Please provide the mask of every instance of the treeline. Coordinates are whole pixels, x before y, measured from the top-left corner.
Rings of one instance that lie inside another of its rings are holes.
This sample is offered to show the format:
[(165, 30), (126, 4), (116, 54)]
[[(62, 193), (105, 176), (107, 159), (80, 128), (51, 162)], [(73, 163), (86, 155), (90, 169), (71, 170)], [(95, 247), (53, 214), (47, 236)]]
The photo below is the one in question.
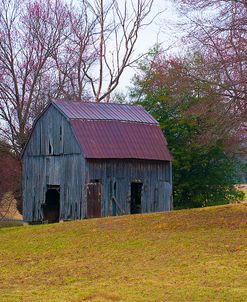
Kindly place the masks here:
[(239, 153), (245, 150), (241, 145), (242, 139), (241, 123), (237, 128), (232, 121), (235, 112), (225, 112), (225, 101), (219, 95), (215, 95), (213, 86), (191, 76), (189, 71), (191, 65), (195, 68), (196, 63), (198, 70), (202, 68), (197, 54), (193, 57), (176, 58), (168, 59), (162, 55), (162, 50), (156, 49), (142, 61), (139, 67), (139, 73), (134, 77), (131, 93), (133, 102), (141, 105), (158, 120), (168, 142), (173, 158), (173, 168), (174, 204), (175, 208), (198, 207), (227, 203), (243, 199), (243, 193), (237, 190), (234, 185), (240, 182), (241, 171), (246, 171), (246, 166), (239, 160)]
[(174, 158), (173, 164), (174, 170), (174, 199), (175, 207), (197, 207), (215, 204), (220, 204), (238, 200), (243, 198), (243, 193), (236, 190), (234, 184), (241, 182), (240, 176), (247, 173), (246, 161), (240, 160), (247, 157), (247, 33), (246, 29), (247, 15), (247, 8), (246, 1), (182, 0), (174, 2), (181, 14), (181, 21), (177, 28), (184, 33), (182, 38), (183, 51), (179, 56), (168, 55), (158, 47), (154, 48), (139, 65), (139, 70), (134, 79), (131, 94), (133, 100), (141, 104), (158, 119), (166, 136)]

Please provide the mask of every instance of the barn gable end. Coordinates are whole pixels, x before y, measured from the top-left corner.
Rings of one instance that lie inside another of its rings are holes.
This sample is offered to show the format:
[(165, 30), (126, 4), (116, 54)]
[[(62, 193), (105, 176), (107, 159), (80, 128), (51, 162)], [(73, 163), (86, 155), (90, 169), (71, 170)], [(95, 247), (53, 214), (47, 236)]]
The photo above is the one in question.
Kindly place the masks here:
[(70, 124), (68, 120), (52, 103), (48, 107), (35, 123), (32, 133), (26, 146), (24, 151), (23, 156), (39, 156), (67, 154), (80, 154), (82, 151), (76, 139)]
[(48, 188), (54, 187), (59, 191), (60, 201), (60, 219), (79, 219), (85, 216), (85, 210), (82, 204), (84, 188), (84, 180), (85, 160), (80, 146), (77, 141), (69, 122), (62, 113), (51, 104), (39, 118), (36, 122), (29, 140), (24, 151), (22, 159), (23, 167), (23, 178), (24, 220), (29, 221), (39, 221), (44, 220), (43, 213), (43, 207), (45, 203)]

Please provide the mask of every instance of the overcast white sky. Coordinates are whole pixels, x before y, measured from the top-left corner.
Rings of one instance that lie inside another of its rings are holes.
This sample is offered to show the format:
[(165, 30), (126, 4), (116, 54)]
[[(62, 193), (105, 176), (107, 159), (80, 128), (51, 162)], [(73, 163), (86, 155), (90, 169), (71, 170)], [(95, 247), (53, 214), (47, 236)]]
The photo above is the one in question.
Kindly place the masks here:
[[(136, 45), (135, 50), (136, 54), (140, 54), (145, 53), (157, 42), (161, 43), (165, 49), (169, 48), (168, 52), (179, 52), (181, 45), (178, 44), (178, 38), (180, 33), (176, 30), (175, 25), (179, 20), (179, 17), (173, 2), (172, 0), (155, 0), (152, 12), (150, 16), (151, 20), (158, 12), (162, 12), (153, 23), (146, 28), (140, 32), (139, 39)], [(127, 68), (120, 81), (117, 91), (124, 92), (126, 91), (126, 87), (130, 85), (130, 81), (133, 76), (135, 72), (133, 69)]]

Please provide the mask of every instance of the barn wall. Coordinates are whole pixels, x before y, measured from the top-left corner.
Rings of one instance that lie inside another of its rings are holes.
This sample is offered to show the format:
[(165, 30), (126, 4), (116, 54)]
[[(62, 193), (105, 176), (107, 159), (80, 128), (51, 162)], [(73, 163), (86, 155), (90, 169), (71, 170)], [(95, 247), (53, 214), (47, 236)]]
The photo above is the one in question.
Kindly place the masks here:
[(52, 105), (45, 112), (37, 122), (25, 150), (24, 156), (56, 155), (65, 154), (81, 154), (81, 150), (74, 136), (70, 125), (66, 118)]
[(142, 193), (142, 212), (168, 211), (172, 209), (171, 182), (171, 163), (169, 162), (137, 160), (86, 160), (86, 181), (87, 183), (93, 180), (99, 180), (102, 184), (102, 216), (106, 216), (111, 215), (110, 204), (110, 190), (111, 182), (116, 182), (116, 198), (119, 205), (118, 214), (130, 214), (130, 199), (131, 191), (130, 183), (135, 180), (140, 180), (143, 182)]
[(60, 219), (78, 219), (85, 216), (84, 198), (85, 170), (85, 161), (81, 153), (80, 148), (74, 136), (70, 125), (60, 112), (51, 106), (37, 122), (23, 156), (23, 195), (24, 205), (23, 212), (25, 221), (39, 221), (43, 219), (42, 205), (45, 201), (45, 194), (47, 190), (47, 185), (60, 185)]

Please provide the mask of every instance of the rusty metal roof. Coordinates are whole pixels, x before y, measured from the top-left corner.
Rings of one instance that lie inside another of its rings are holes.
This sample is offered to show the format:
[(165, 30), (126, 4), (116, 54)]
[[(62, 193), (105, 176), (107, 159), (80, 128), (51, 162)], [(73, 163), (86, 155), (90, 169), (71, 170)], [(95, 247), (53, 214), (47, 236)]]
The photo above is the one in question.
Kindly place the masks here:
[(76, 119), (71, 119), (70, 122), (74, 130), (74, 132), (84, 152), (86, 158), (112, 158), (125, 159), (123, 158), (136, 159), (162, 160), (169, 161), (172, 159), (167, 146), (167, 143), (159, 126), (141, 123), (129, 123), (118, 121), (88, 121)]
[(83, 151), (86, 158), (93, 158), (104, 159), (108, 158), (115, 159), (135, 159), (162, 160), (169, 161), (172, 159), (168, 149), (166, 140), (160, 128), (158, 123), (149, 113), (145, 111), (143, 107), (123, 104), (103, 103), (96, 103), (61, 100), (51, 102), (68, 118), (76, 137)]
[(82, 102), (74, 101), (62, 100), (52, 101), (69, 119), (95, 120), (114, 120), (130, 122), (138, 122), (143, 123), (154, 124), (158, 125), (158, 122), (147, 112), (146, 112), (142, 106), (136, 106), (123, 104), (109, 103)]

